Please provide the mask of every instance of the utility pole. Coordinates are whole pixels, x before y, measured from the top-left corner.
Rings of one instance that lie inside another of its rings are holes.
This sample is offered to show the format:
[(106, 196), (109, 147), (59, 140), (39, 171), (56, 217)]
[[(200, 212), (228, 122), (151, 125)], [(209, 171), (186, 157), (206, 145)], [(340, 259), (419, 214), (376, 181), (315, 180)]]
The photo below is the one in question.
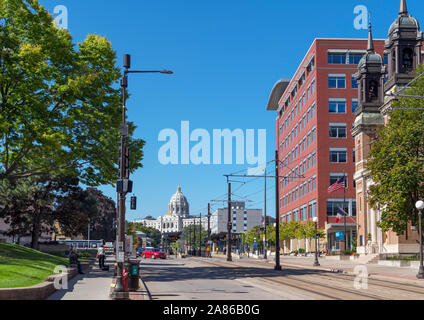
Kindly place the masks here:
[(211, 257), (211, 243), (210, 245), (211, 238), (210, 221), (210, 203), (208, 203), (208, 217), (207, 215), (208, 219), (208, 247), (209, 251), (208, 252), (208, 257)]
[(266, 179), (267, 181), (266, 172), (266, 168), (265, 166), (264, 177), (264, 228), (263, 241), (264, 255), (264, 259), (267, 259), (267, 247), (266, 228), (266, 214), (267, 210), (266, 203), (267, 198), (266, 193)]
[(202, 215), (200, 212), (200, 216), (199, 231), (199, 244), (200, 250), (199, 248), (200, 253), (199, 251), (199, 256), (203, 255), (202, 254)]
[(275, 236), (276, 245), (275, 258), (275, 265), (274, 269), (277, 270), (281, 270), (280, 259), (280, 254), (279, 233), (279, 225), (280, 221), (279, 208), (279, 194), (278, 173), (279, 163), (278, 154), (278, 150), (276, 150), (275, 153), (275, 206), (276, 204), (275, 213), (276, 217)]
[(130, 170), (129, 165), (129, 150), (127, 146), (127, 138), (129, 133), (128, 126), (126, 123), (126, 89), (128, 86), (128, 73), (155, 73), (172, 74), (172, 71), (165, 70), (159, 71), (155, 70), (147, 71), (130, 71), (131, 63), (131, 58), (129, 54), (125, 54), (123, 60), (124, 74), (121, 80), (122, 98), (122, 122), (120, 126), (120, 144), (119, 167), (119, 177), (117, 183), (117, 190), (118, 220), (116, 249), (117, 271), (116, 284), (113, 291), (110, 295), (111, 298), (116, 299), (129, 299), (129, 293), (125, 288), (123, 284), (123, 265), (125, 261), (125, 200), (127, 192), (132, 192), (132, 181), (128, 179)]
[(231, 184), (232, 183), (228, 182), (228, 213), (227, 238), (227, 261), (232, 261), (231, 250), (231, 230), (232, 226), (231, 217)]
[(196, 220), (194, 216), (193, 220), (194, 218), (194, 256), (196, 256)]

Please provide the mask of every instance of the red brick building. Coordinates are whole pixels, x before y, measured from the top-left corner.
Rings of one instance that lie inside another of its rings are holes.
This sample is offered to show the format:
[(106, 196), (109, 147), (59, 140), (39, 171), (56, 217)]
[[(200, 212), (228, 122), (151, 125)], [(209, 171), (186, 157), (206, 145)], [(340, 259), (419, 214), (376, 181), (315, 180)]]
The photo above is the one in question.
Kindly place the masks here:
[[(276, 123), (277, 138), (276, 142), (280, 160), (279, 175), (285, 177), (280, 179), (279, 187), (280, 203), (280, 218), (282, 222), (293, 220), (305, 222), (317, 216), (319, 227), (325, 228), (327, 235), (326, 249), (333, 252), (342, 249), (341, 237), (344, 230), (344, 218), (338, 220), (337, 213), (339, 207), (344, 208), (349, 214), (346, 220), (347, 240), (348, 248), (356, 235), (356, 194), (353, 176), (355, 172), (355, 144), (350, 132), (355, 118), (354, 112), (358, 103), (358, 87), (353, 75), (358, 72), (358, 63), (367, 51), (367, 39), (315, 39), (299, 66), (292, 79), (282, 79), (276, 83), (271, 93), (267, 108), (278, 112)], [(343, 175), (346, 175), (346, 189), (328, 193), (328, 187)], [(384, 40), (374, 40), (374, 46), (377, 53), (384, 55)]]

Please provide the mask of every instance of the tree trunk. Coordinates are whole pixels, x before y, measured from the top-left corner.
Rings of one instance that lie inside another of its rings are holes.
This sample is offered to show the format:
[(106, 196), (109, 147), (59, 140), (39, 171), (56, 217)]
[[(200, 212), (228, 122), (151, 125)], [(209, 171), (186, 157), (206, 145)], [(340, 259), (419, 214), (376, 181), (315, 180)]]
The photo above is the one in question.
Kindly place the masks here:
[(31, 248), (37, 250), (39, 249), (40, 225), (40, 222), (38, 218), (38, 217), (34, 220), (33, 224), (32, 231), (31, 237), (32, 235)]

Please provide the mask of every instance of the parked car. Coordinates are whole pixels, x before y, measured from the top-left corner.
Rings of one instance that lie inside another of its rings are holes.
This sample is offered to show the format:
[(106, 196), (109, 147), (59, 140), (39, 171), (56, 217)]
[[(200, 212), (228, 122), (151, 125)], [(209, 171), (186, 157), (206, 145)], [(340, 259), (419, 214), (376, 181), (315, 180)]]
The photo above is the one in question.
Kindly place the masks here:
[(136, 250), (136, 255), (137, 257), (142, 255), (142, 254), (145, 249), (146, 248), (138, 247)]
[(147, 248), (143, 251), (142, 256), (145, 260), (145, 258), (158, 259), (156, 258), (166, 259), (166, 255), (162, 250), (154, 248)]

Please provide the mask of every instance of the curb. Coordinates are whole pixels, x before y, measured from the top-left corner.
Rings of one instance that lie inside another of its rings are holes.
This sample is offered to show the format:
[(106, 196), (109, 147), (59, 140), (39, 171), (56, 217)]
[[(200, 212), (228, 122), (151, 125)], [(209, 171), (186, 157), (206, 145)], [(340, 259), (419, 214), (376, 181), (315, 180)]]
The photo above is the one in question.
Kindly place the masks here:
[(144, 281), (141, 277), (140, 275), (139, 279), (140, 283), (140, 288), (143, 288), (145, 292), (144, 296), (145, 298), (145, 300), (153, 300), (151, 294)]

